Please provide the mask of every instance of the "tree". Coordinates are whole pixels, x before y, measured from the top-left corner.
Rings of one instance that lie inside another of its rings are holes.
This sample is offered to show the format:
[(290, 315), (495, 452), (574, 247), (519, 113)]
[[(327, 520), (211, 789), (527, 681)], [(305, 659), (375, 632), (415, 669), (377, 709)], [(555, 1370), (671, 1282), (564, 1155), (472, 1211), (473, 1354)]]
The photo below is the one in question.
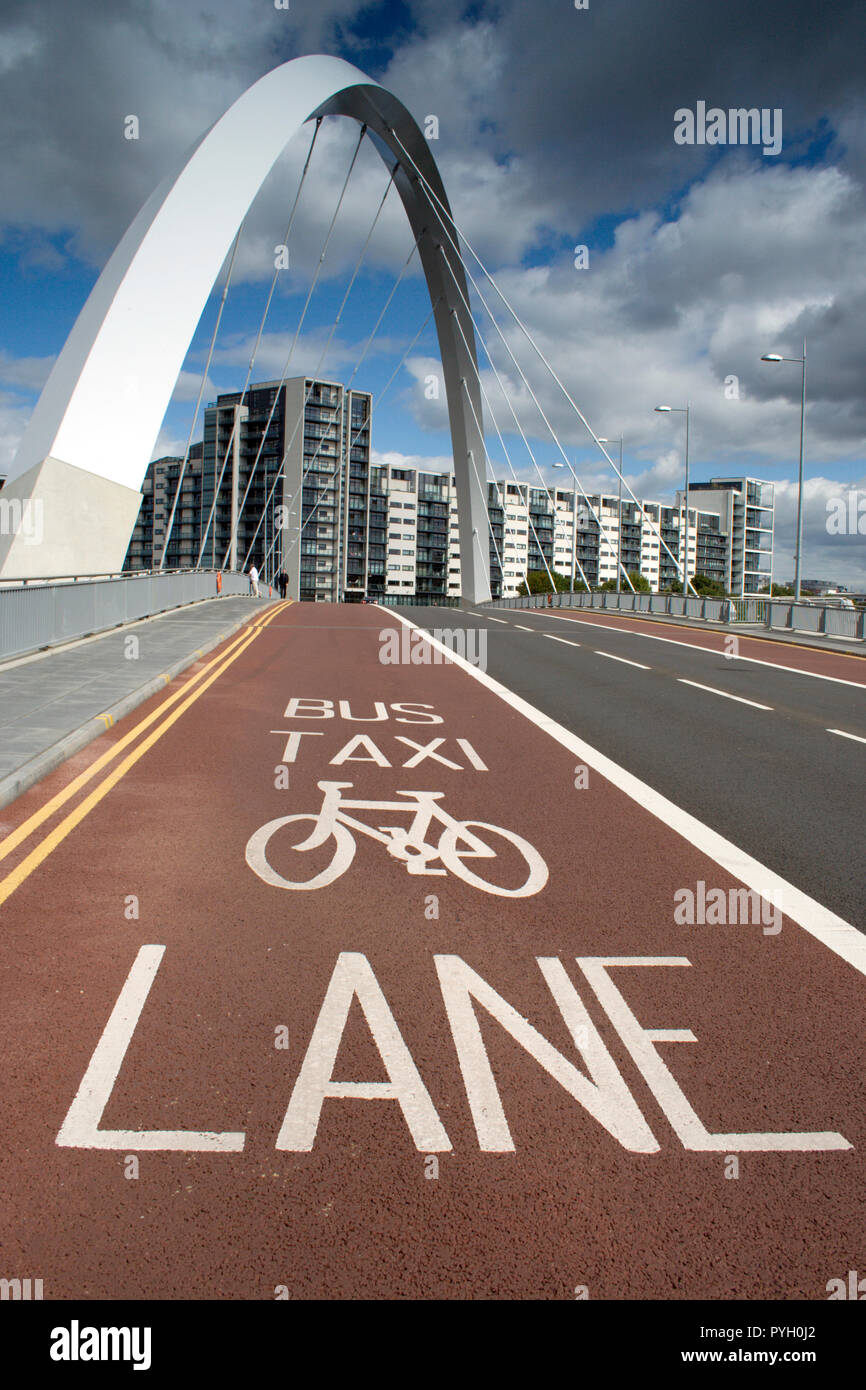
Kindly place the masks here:
[[(690, 578), (689, 594), (693, 593), (700, 597), (726, 597), (725, 587), (702, 573), (697, 573)], [(673, 580), (668, 586), (665, 592), (671, 594), (681, 594), (683, 590), (680, 580)]]
[[(795, 592), (794, 588), (774, 583), (772, 583), (771, 597), (793, 596)], [(762, 595), (770, 593), (770, 587), (766, 585), (759, 591)]]
[[(628, 575), (634, 590), (638, 592), (651, 592), (651, 587), (646, 577), (637, 571), (630, 571)], [(610, 579), (598, 586), (596, 592), (611, 592), (616, 590), (616, 582)], [(625, 592), (631, 592), (627, 583), (623, 581), (620, 588)]]
[(691, 582), (694, 589), (697, 594), (703, 597), (725, 597), (725, 589), (723, 585), (701, 573), (696, 573)]
[[(517, 591), (518, 596), (524, 596), (551, 592), (550, 577), (546, 570), (532, 570), (527, 573), (528, 588), (526, 581), (521, 581)], [(571, 583), (570, 579), (554, 570), (553, 575), (556, 591), (561, 592), (570, 590)], [(583, 588), (582, 584), (576, 582), (576, 587)]]

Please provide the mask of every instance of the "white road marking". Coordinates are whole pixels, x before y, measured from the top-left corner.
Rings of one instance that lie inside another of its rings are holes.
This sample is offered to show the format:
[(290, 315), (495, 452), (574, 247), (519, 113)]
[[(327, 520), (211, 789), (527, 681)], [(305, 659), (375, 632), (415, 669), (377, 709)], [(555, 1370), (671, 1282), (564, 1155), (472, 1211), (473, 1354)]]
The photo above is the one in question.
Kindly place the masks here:
[(570, 639), (561, 638), (549, 633), (544, 634), (549, 640), (553, 640), (558, 642), (576, 647), (579, 647), (581, 644)]
[(482, 617), (486, 620), (496, 622), (496, 623), (507, 624), (507, 620), (493, 617), (493, 616), (487, 613), (483, 613), (476, 610), (470, 610), (477, 615)]
[(656, 1048), (656, 1044), (676, 1042), (691, 1043), (697, 1041), (693, 1032), (686, 1029), (646, 1028), (641, 1025), (608, 973), (610, 967), (646, 967), (691, 966), (685, 957), (576, 957), (579, 965), (685, 1149), (701, 1152), (850, 1150), (853, 1146), (843, 1135), (835, 1131), (711, 1133), (705, 1127)]
[(864, 743), (866, 743), (866, 738), (859, 736), (837, 729), (829, 728), (827, 731), (845, 738)]
[[(785, 902), (785, 915), (862, 974), (866, 976), (866, 935), (714, 830), (681, 808), (489, 675), (455, 654), (454, 663), (566, 749), (580, 761), (590, 765), (619, 790), (735, 878), (770, 901)], [(393, 616), (410, 627), (416, 626), (396, 610)]]
[(434, 961), (480, 1148), (484, 1152), (512, 1152), (515, 1148), (474, 1006), (476, 1002), (570, 1095), (629, 1152), (656, 1153), (660, 1147), (559, 959), (537, 957), (539, 966), (589, 1074), (590, 1080), (466, 963), (457, 955), (436, 955)]
[[(307, 1153), (313, 1149), (324, 1100), (331, 1098), (397, 1099), (417, 1149), (423, 1153), (450, 1152), (452, 1145), (367, 958), (361, 953), (342, 952), (338, 958), (276, 1142), (276, 1149)], [(352, 1004), (357, 997), (389, 1081), (337, 1082), (332, 1077)]]
[(537, 632), (538, 630), (518, 624), (514, 624), (515, 628), (523, 631), (532, 632)]
[(645, 670), (653, 669), (646, 665), (597, 649), (595, 653), (605, 657)]
[[(592, 622), (584, 625), (602, 628), (619, 633), (624, 633), (671, 644), (686, 647), (690, 650), (716, 656), (722, 656), (731, 661), (737, 661), (764, 666), (776, 671), (782, 671), (807, 676), (854, 687), (866, 692), (866, 683), (828, 675), (799, 668), (793, 668), (779, 663), (741, 655), (727, 657), (726, 653), (719, 649), (706, 647), (686, 641), (644, 632), (633, 628), (626, 628), (606, 623)], [(543, 615), (547, 617), (569, 622), (582, 620), (550, 612)], [(762, 640), (751, 634), (724, 633), (727, 635), (741, 636), (745, 639)], [(819, 653), (824, 649), (815, 648)]]
[(163, 945), (145, 945), (140, 948), (55, 1141), (58, 1146), (90, 1149), (133, 1150), (161, 1150), (237, 1152), (244, 1148), (244, 1132), (226, 1132), (99, 1130), (99, 1124), (110, 1097), (165, 950)]
[(678, 683), (683, 683), (696, 688), (763, 710), (772, 711), (773, 707), (768, 706), (736, 695), (683, 678), (677, 678)]

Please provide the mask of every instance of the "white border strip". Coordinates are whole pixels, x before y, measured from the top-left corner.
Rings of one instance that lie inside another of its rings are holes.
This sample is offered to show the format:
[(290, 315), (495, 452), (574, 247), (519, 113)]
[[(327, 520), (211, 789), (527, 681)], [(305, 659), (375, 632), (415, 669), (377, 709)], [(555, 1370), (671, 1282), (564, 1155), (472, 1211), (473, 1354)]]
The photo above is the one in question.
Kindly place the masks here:
[(442, 643), (394, 610), (394, 615), (407, 626), (421, 632), (424, 638), (480, 683), (583, 762), (592, 767), (614, 786), (734, 877), (769, 901), (779, 902), (784, 914), (861, 973), (866, 976), (866, 935), (665, 797), (459, 655), (446, 649)]

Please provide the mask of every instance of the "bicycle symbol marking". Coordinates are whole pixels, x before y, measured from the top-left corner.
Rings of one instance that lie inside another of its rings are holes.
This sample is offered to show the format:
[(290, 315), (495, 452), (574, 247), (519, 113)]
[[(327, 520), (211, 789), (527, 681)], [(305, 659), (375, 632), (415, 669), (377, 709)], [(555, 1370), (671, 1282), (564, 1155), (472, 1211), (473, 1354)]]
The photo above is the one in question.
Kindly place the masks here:
[[(413, 790), (397, 791), (403, 801), (346, 800), (340, 794), (354, 783), (322, 781), (317, 786), (324, 794), (321, 809), (316, 813), (298, 813), (269, 821), (251, 836), (246, 847), (246, 862), (259, 878), (273, 887), (298, 891), (318, 890), (332, 884), (350, 868), (357, 847), (355, 834), (363, 834), (384, 845), (391, 856), (404, 863), (409, 874), (430, 876), (451, 873), (466, 883), (492, 895), (516, 898), (531, 896), (541, 891), (548, 881), (548, 868), (543, 858), (531, 844), (513, 831), (485, 822), (456, 820), (439, 803), (445, 793)], [(318, 873), (302, 882), (286, 879), (272, 867), (267, 857), (268, 842), (286, 826), (312, 821), (310, 835), (290, 848), (301, 853), (322, 847), (333, 838), (335, 848), (330, 863)], [(506, 888), (485, 880), (464, 861), (474, 859), (496, 859), (498, 851), (485, 841), (497, 836), (516, 849), (525, 862), (527, 877), (519, 888)], [(348, 813), (364, 811), (410, 814), (411, 825), (370, 825)], [(434, 821), (442, 826), (437, 843), (428, 843), (427, 836)], [(433, 867), (437, 859), (443, 867)]]

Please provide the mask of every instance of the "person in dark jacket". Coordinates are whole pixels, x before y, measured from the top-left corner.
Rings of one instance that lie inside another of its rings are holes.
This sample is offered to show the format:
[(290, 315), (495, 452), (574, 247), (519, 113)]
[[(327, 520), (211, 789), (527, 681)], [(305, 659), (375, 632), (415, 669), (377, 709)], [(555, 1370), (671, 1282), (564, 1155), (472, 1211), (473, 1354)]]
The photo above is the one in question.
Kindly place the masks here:
[(288, 574), (282, 566), (276, 580), (280, 593), (281, 599), (285, 600), (288, 584)]

